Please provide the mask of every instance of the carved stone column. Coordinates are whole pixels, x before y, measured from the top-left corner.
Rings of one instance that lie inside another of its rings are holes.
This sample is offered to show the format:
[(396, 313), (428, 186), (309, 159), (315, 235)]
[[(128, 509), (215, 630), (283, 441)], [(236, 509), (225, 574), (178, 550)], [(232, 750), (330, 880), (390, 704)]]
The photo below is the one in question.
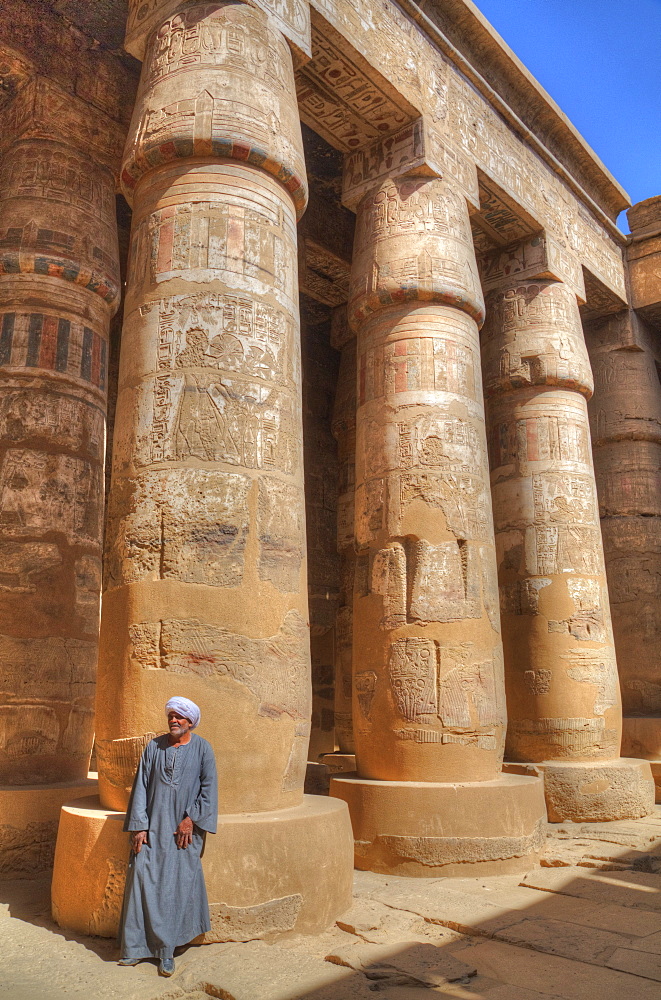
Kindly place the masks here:
[(332, 345), (341, 352), (336, 395), (332, 419), (332, 430), (337, 442), (340, 473), (337, 528), (337, 544), (340, 555), (340, 600), (336, 628), (335, 689), (335, 729), (338, 751), (335, 762), (328, 756), (323, 760), (333, 769), (353, 770), (355, 748), (353, 732), (352, 700), (353, 650), (353, 598), (356, 556), (355, 551), (354, 516), (356, 424), (356, 338), (347, 321), (346, 307), (342, 306), (335, 311), (331, 335)]
[(45, 79), (34, 78), (0, 115), (0, 569), (0, 789), (2, 874), (31, 874), (51, 864), (60, 805), (95, 788), (87, 778), (94, 728), (94, 688), (99, 629), (104, 491), (103, 480), (109, 323), (120, 299), (113, 163), (119, 160), (123, 136), (102, 114)]
[(588, 405), (606, 565), (623, 706), (622, 753), (649, 760), (655, 780), (657, 802), (661, 801), (661, 624), (659, 613), (661, 590), (661, 386), (657, 367), (661, 359), (658, 336), (661, 326), (661, 280), (658, 273), (661, 256), (661, 197), (655, 197), (633, 207), (628, 214), (633, 239), (628, 250), (631, 285), (631, 303), (638, 313), (628, 310), (590, 322), (585, 333), (595, 379), (595, 393)]
[[(319, 931), (349, 904), (351, 889), (350, 827), (346, 809), (334, 801), (303, 794), (310, 721), (310, 675), (302, 448), (300, 343), (297, 301), (296, 221), (306, 204), (305, 176), (290, 49), (269, 15), (244, 3), (187, 4), (157, 24), (148, 39), (141, 82), (122, 172), (123, 187), (134, 211), (116, 418), (97, 707), (101, 808), (123, 810), (135, 763), (146, 739), (164, 727), (163, 706), (170, 695), (183, 691), (202, 706), (203, 735), (211, 740), (219, 760), (221, 812), (218, 835), (208, 839), (204, 860), (215, 940), (261, 937), (274, 931)], [(58, 887), (59, 922), (80, 929), (94, 921), (93, 898), (81, 905)], [(86, 820), (72, 814), (61, 843), (74, 853), (78, 825), (99, 823), (100, 812), (91, 810)], [(120, 913), (114, 907), (105, 932), (111, 933)]]
[(502, 656), (479, 357), (478, 325), (484, 318), (465, 197), (448, 182), (426, 176), (384, 177), (367, 192), (358, 205), (349, 317), (357, 333), (357, 379), (355, 532), (358, 551), (354, 605), (354, 725), (358, 778), (334, 778), (330, 790), (350, 803), (357, 867), (416, 876), (523, 870), (536, 860), (544, 840), (544, 808), (539, 780), (501, 774), (506, 719)]
[(651, 811), (654, 796), (648, 764), (620, 758), (621, 708), (598, 511), (586, 402), (592, 391), (592, 376), (574, 291), (560, 281), (533, 279), (503, 277), (487, 296), (487, 317), (483, 332), (482, 357), (490, 443), (490, 461), (499, 575), (509, 717), (507, 760), (538, 762), (543, 773), (550, 820), (607, 820), (643, 816)]

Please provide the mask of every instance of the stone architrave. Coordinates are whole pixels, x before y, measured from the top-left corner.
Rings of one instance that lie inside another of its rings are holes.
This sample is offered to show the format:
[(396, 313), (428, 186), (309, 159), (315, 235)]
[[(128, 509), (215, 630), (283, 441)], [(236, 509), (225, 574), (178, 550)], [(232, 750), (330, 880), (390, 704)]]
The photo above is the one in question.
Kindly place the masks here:
[(653, 333), (629, 310), (591, 322), (586, 328), (586, 338), (596, 386), (588, 407), (606, 567), (623, 708), (622, 754), (649, 760), (655, 780), (657, 802), (661, 800), (661, 685), (659, 678), (661, 570), (661, 388), (656, 366)]
[(99, 628), (104, 498), (104, 467), (109, 325), (119, 299), (119, 267), (115, 212), (115, 184), (109, 152), (84, 140), (84, 132), (95, 129), (117, 137), (117, 126), (52, 83), (35, 78), (3, 109), (0, 154), (0, 798), (3, 816), (0, 839), (4, 876), (51, 867), (60, 804), (95, 788), (87, 778), (94, 731), (94, 690)]
[[(350, 826), (345, 807), (303, 794), (310, 724), (310, 673), (302, 446), (300, 337), (297, 298), (296, 222), (306, 205), (306, 180), (290, 50), (271, 17), (246, 3), (185, 3), (156, 26), (148, 39), (139, 92), (122, 168), (123, 191), (134, 207), (115, 427), (97, 699), (97, 736), (101, 802), (63, 813), (53, 889), (55, 916), (64, 927), (90, 929), (106, 892), (107, 857), (98, 852), (92, 861), (74, 847), (125, 807), (135, 764), (147, 739), (164, 728), (164, 701), (182, 692), (202, 706), (203, 734), (213, 743), (220, 767), (220, 832), (206, 843), (205, 863), (210, 904), (241, 908), (248, 937), (266, 934), (260, 907), (296, 895), (286, 930), (318, 931), (349, 905), (351, 889)], [(97, 863), (99, 893), (80, 901), (71, 871)], [(120, 908), (114, 901), (104, 934), (116, 927)], [(125, 845), (121, 834), (112, 848), (120, 857)], [(223, 940), (222, 925), (211, 938)]]
[(355, 529), (357, 552), (353, 613), (353, 718), (358, 777), (333, 778), (330, 792), (350, 803), (357, 867), (416, 876), (523, 870), (536, 860), (543, 843), (545, 816), (540, 779), (501, 774), (506, 717), (496, 571), (477, 330), (485, 315), (464, 195), (451, 183), (436, 177), (406, 175), (383, 179), (375, 167), (376, 182), (358, 204), (349, 316), (357, 335), (357, 383)]
[[(604, 820), (639, 817), (650, 813), (654, 799), (649, 765), (620, 756), (621, 706), (598, 510), (587, 410), (593, 383), (574, 289), (546, 276), (554, 267), (541, 261), (538, 278), (503, 275), (499, 283), (488, 277), (487, 316), (482, 335), (482, 358), (487, 417), (509, 719), (506, 754), (509, 761), (538, 763), (543, 774), (550, 820)], [(489, 261), (482, 261), (484, 275), (490, 274)]]

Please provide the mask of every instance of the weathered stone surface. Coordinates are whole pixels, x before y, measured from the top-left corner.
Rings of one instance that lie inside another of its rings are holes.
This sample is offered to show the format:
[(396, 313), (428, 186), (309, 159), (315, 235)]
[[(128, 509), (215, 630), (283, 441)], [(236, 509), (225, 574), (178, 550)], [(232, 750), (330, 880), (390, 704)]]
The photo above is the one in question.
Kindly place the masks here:
[(657, 912), (661, 910), (661, 899), (658, 894), (661, 887), (661, 876), (636, 872), (621, 872), (595, 873), (587, 877), (585, 870), (578, 868), (565, 868), (543, 869), (537, 872), (529, 873), (520, 884), (552, 892), (558, 892), (599, 902), (616, 904), (623, 907), (633, 907)]
[(430, 987), (434, 987), (473, 975), (475, 970), (472, 966), (440, 951), (432, 946), (413, 941), (402, 940), (395, 945), (381, 945), (358, 943), (335, 949), (326, 956), (326, 961), (341, 966), (346, 966), (365, 973), (369, 979), (387, 978), (390, 969), (395, 969)]
[[(20, 786), (86, 780), (94, 730), (93, 703), (99, 622), (104, 499), (103, 474), (109, 324), (119, 298), (119, 263), (112, 166), (118, 159), (124, 129), (105, 112), (76, 97), (53, 80), (37, 77), (33, 68), (19, 59), (24, 75), (10, 75), (1, 114), (0, 175), (0, 497), (0, 783)], [(44, 838), (52, 845), (52, 809), (45, 794), (43, 819), (34, 816), (34, 844), (26, 848), (38, 852)]]
[(607, 1000), (615, 1000), (628, 992), (638, 1000), (654, 1000), (659, 989), (656, 983), (639, 977), (556, 956), (538, 954), (528, 949), (518, 948), (498, 942), (484, 942), (471, 949), (469, 954), (479, 973), (494, 977), (516, 985), (525, 982), (528, 987), (547, 996), (560, 997), (567, 1000), (594, 1000), (595, 994)]

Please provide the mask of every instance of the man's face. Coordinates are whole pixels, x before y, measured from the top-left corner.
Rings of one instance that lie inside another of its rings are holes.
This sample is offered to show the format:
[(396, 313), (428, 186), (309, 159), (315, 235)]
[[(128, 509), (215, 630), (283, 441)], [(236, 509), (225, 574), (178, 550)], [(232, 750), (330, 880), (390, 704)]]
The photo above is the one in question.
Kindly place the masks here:
[(192, 729), (192, 724), (190, 720), (171, 709), (167, 715), (170, 735), (179, 738), (187, 734)]

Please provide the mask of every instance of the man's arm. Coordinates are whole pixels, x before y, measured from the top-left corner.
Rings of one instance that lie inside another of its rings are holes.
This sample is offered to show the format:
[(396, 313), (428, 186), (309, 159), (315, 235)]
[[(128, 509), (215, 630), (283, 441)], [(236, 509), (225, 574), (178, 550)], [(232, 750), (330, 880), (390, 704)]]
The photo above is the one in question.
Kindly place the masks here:
[(214, 754), (210, 745), (205, 742), (203, 753), (200, 764), (200, 790), (193, 804), (188, 811), (187, 817), (194, 825), (207, 832), (216, 833), (218, 808), (218, 780)]
[(147, 809), (148, 803), (147, 793), (152, 764), (153, 750), (150, 742), (143, 752), (134, 780), (124, 825), (124, 830), (132, 833), (131, 842), (134, 853), (139, 853), (143, 844), (148, 843), (149, 818)]

